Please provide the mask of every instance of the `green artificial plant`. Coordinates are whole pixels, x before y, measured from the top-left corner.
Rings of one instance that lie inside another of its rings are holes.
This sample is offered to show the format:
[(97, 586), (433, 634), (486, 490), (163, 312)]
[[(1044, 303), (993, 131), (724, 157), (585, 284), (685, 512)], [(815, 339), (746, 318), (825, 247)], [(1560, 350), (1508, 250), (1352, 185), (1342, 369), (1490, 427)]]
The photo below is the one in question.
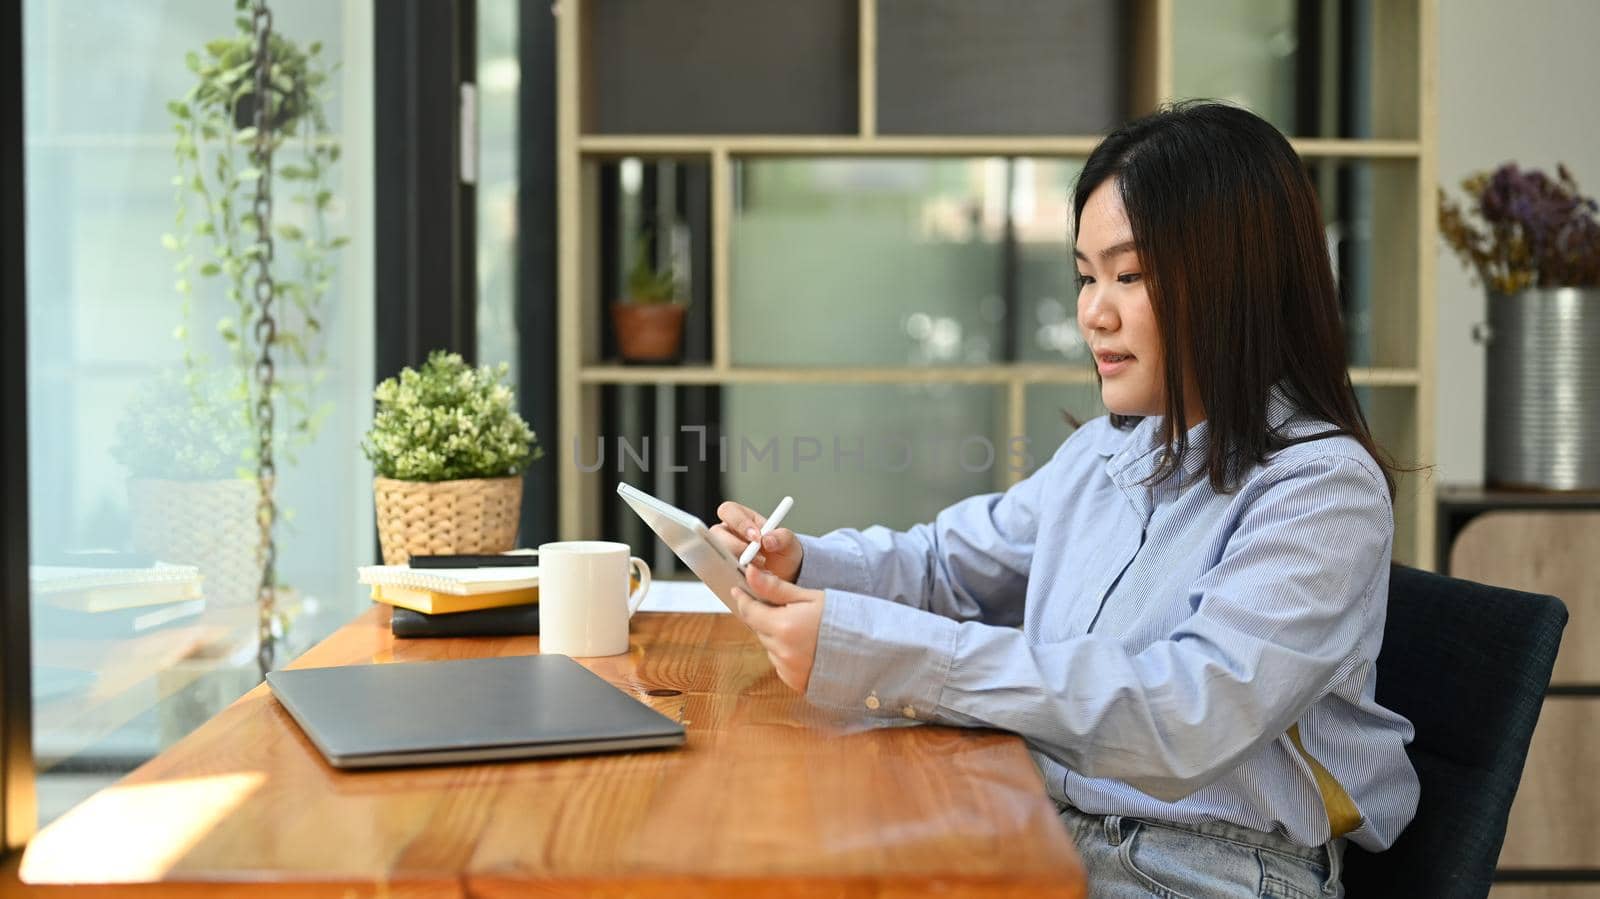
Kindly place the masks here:
[(136, 478), (189, 481), (229, 479), (254, 476), (242, 467), (250, 441), (250, 433), (237, 388), (217, 375), (165, 369), (137, 388), (116, 425), (110, 452)]
[(406, 481), (442, 481), (472, 478), (498, 478), (519, 474), (542, 455), (533, 431), (515, 410), (513, 390), (504, 382), (510, 368), (504, 363), (495, 368), (468, 366), (459, 354), (434, 351), (419, 371), (406, 366), (397, 378), (386, 379), (375, 388), (376, 410), (371, 428), (361, 446), (379, 476)]
[(640, 234), (635, 245), (634, 260), (627, 276), (627, 302), (642, 304), (657, 304), (673, 302), (676, 296), (676, 275), (670, 267), (658, 269), (651, 263), (650, 236), (648, 231)]

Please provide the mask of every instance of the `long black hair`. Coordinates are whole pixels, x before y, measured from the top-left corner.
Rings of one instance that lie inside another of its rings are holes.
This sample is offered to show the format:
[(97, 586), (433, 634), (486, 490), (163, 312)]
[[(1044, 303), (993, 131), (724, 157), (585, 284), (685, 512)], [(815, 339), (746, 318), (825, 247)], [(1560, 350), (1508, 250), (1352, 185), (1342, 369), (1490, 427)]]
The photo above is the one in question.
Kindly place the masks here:
[[(1165, 356), (1165, 415), (1161, 438), (1170, 450), (1153, 477), (1159, 481), (1177, 472), (1188, 449), (1184, 392), (1184, 371), (1193, 371), (1210, 431), (1206, 467), (1214, 490), (1235, 491), (1246, 470), (1288, 445), (1341, 433), (1356, 438), (1382, 468), (1392, 497), (1395, 466), (1374, 441), (1348, 375), (1337, 293), (1315, 190), (1297, 154), (1277, 128), (1246, 110), (1206, 100), (1174, 104), (1116, 129), (1092, 151), (1077, 182), (1074, 199), (1075, 233), (1090, 195), (1104, 182), (1114, 179), (1129, 220)], [(1270, 426), (1266, 406), (1273, 386), (1281, 383), (1301, 410), (1333, 425), (1333, 431), (1288, 439)], [(1111, 416), (1115, 426), (1128, 428), (1136, 418)]]

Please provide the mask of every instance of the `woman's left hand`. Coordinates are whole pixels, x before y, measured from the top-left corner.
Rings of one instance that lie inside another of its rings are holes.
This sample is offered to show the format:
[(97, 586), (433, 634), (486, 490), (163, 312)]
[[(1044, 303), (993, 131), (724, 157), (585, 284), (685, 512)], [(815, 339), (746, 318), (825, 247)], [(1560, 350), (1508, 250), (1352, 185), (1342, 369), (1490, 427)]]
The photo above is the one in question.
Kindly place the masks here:
[(825, 595), (823, 591), (798, 587), (751, 563), (746, 569), (747, 589), (734, 588), (734, 595), (739, 616), (757, 636), (782, 681), (803, 695), (807, 688), (816, 650)]

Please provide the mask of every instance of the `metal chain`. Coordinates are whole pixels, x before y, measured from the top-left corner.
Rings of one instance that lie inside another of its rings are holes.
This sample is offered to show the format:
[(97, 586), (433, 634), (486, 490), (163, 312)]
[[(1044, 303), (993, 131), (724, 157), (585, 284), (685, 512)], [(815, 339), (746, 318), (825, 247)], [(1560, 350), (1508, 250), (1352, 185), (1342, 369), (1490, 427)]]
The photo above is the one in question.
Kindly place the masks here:
[(273, 259), (271, 177), (272, 150), (271, 57), (270, 49), (272, 14), (263, 0), (254, 0), (252, 14), (255, 43), (254, 125), (256, 132), (251, 155), (253, 167), (259, 172), (252, 209), (257, 231), (256, 271), (253, 288), (257, 314), (253, 333), (260, 351), (254, 368), (257, 390), (255, 414), (258, 431), (258, 492), (257, 517), (259, 528), (258, 560), (261, 571), (258, 599), (258, 664), (263, 678), (272, 667), (275, 647), (274, 619), (276, 550), (274, 534), (276, 511), (273, 492), (275, 486), (273, 393), (275, 377), (272, 349), (276, 335), (276, 323), (273, 317), (274, 284), (270, 270)]

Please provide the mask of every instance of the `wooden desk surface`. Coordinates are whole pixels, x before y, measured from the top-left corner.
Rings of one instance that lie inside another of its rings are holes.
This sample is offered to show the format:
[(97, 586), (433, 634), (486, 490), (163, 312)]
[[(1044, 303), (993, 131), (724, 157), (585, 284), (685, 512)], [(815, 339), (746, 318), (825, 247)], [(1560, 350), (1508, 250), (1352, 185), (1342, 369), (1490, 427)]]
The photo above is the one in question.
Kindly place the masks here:
[[(582, 661), (597, 674), (688, 727), (682, 749), (493, 764), (342, 773), (328, 766), (262, 684), (185, 739), (40, 832), (20, 860), (20, 877), (30, 884), (106, 884), (90, 893), (161, 895), (516, 896), (571, 891), (593, 895), (896, 896), (953, 890), (966, 895), (1079, 897), (1086, 891), (1080, 862), (1021, 740), (1011, 735), (928, 726), (876, 728), (825, 717), (782, 684), (747, 628), (729, 615), (640, 613), (628, 655)], [(537, 651), (537, 637), (394, 641), (385, 609), (375, 607), (291, 664), (291, 668), (521, 654)], [(12, 860), (0, 885), (27, 895), (84, 894), (82, 888), (20, 887)]]

